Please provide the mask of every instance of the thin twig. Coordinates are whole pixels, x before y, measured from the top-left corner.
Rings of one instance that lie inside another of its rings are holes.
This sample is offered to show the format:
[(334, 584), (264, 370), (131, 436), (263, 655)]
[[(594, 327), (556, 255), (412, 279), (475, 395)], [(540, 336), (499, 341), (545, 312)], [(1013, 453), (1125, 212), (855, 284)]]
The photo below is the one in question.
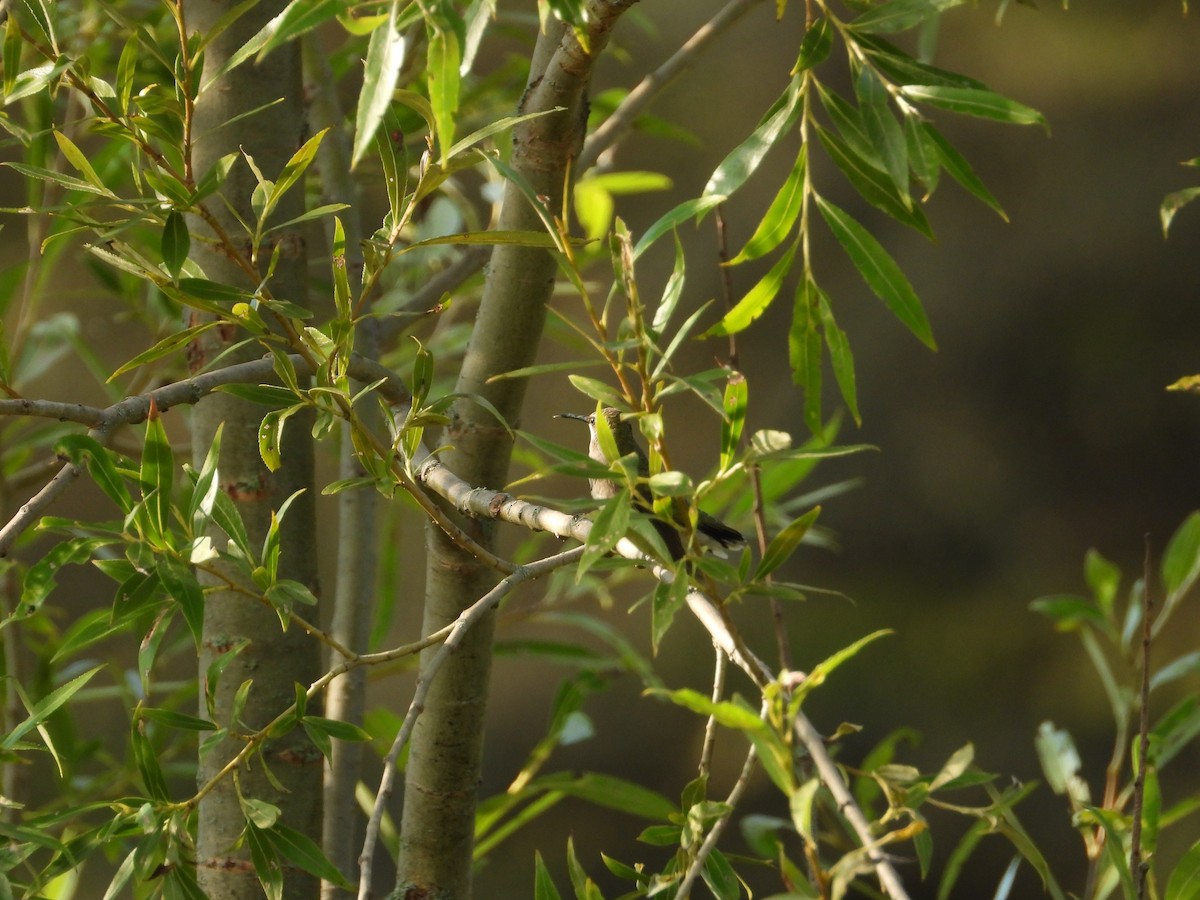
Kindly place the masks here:
[(575, 563), (581, 558), (585, 548), (579, 546), (518, 568), (498, 583), (495, 587), (460, 614), (451, 627), (450, 634), (426, 664), (422, 665), (413, 696), (404, 720), (388, 753), (359, 859), (360, 875), (358, 900), (367, 900), (371, 892), (372, 861), (386, 802), (394, 788), (398, 758), (424, 708), (424, 702), (434, 678), (445, 661), (460, 643), (467, 632), (483, 615), (493, 608), (520, 583), (546, 575), (558, 568)]
[(756, 762), (756, 751), (752, 745), (748, 752), (742, 769), (737, 780), (725, 800), (728, 810), (715, 822), (696, 853), (675, 895), (675, 900), (687, 900), (691, 890), (704, 867), (705, 862), (719, 841), (747, 787)]
[[(715, 717), (710, 715), (706, 723), (704, 739), (699, 764), (699, 772), (701, 776), (706, 776), (710, 773), (712, 756), (714, 751), (718, 724)], [(724, 695), (728, 658), (724, 653), (718, 650), (716, 653), (713, 684), (711, 699), (714, 704), (719, 703)]]
[(614, 145), (655, 97), (696, 60), (703, 49), (761, 0), (732, 0), (700, 28), (664, 63), (635, 86), (611, 115), (586, 139), (577, 163), (578, 172), (591, 168), (603, 153)]

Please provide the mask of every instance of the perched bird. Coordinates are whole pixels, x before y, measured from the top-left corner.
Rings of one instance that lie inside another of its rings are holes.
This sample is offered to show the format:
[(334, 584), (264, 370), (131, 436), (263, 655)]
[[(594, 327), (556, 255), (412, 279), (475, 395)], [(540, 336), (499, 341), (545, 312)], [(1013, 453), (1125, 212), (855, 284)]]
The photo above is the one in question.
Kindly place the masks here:
[[(634, 437), (632, 423), (623, 419), (623, 414), (615, 408), (604, 407), (602, 414), (614, 439), (618, 458), (634, 453), (637, 460), (638, 477), (643, 479), (649, 476), (648, 459)], [(703, 511), (698, 511), (697, 532), (716, 548), (729, 549), (738, 547), (746, 543), (742, 533)], [(585, 415), (565, 413), (556, 416), (585, 422), (590, 427), (589, 457), (604, 465), (613, 462), (604, 451), (598, 433), (595, 413)], [(686, 554), (679, 528), (668, 522), (655, 517), (653, 523), (673, 559), (680, 559)], [(592, 478), (590, 482), (592, 498), (603, 500), (611, 498), (621, 493), (622, 487), (616, 480)], [(651, 513), (651, 499), (647, 486), (641, 485), (635, 497), (636, 508)]]

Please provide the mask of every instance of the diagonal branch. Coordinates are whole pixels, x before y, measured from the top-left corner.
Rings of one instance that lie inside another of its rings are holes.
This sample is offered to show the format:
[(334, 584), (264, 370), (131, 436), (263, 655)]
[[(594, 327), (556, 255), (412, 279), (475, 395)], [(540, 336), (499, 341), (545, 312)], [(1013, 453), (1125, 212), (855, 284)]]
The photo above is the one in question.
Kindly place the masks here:
[(386, 803), (394, 788), (397, 762), (403, 747), (407, 744), (417, 719), (423, 711), (432, 681), (446, 660), (458, 647), (467, 631), (487, 612), (491, 610), (520, 583), (542, 577), (559, 568), (579, 562), (585, 547), (579, 546), (517, 568), (471, 606), (464, 610), (453, 624), (448, 635), (437, 652), (421, 670), (406, 716), (385, 759), (385, 764), (359, 860), (360, 871), (359, 900), (366, 900), (371, 894), (372, 861)]

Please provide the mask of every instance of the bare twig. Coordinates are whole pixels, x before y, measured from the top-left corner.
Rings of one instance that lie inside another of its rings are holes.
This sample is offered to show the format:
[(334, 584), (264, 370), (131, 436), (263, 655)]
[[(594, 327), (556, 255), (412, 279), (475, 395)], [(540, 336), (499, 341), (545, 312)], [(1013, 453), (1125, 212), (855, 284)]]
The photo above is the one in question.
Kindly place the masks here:
[(669, 59), (632, 89), (613, 113), (585, 141), (583, 149), (577, 161), (578, 171), (583, 171), (595, 165), (601, 154), (613, 146), (654, 98), (672, 81), (692, 64), (707, 45), (733, 24), (753, 6), (762, 0), (732, 0), (691, 36)]
[[(710, 715), (706, 723), (704, 741), (700, 757), (699, 768), (701, 776), (707, 776), (710, 772), (717, 731), (717, 722), (715, 716)], [(724, 695), (728, 658), (723, 652), (717, 651), (715, 657), (714, 677), (711, 699), (714, 704), (718, 703)]]
[(452, 625), (448, 636), (437, 651), (421, 669), (408, 711), (385, 760), (385, 764), (371, 817), (368, 823), (359, 865), (360, 869), (359, 900), (367, 900), (371, 893), (372, 860), (386, 803), (394, 787), (396, 774), (396, 763), (403, 748), (408, 741), (417, 719), (424, 709), (424, 702), (432, 682), (444, 662), (455, 650), (471, 626), (496, 605), (520, 583), (546, 575), (558, 568), (575, 563), (582, 557), (584, 548), (580, 546), (517, 568), (480, 599), (463, 611)]

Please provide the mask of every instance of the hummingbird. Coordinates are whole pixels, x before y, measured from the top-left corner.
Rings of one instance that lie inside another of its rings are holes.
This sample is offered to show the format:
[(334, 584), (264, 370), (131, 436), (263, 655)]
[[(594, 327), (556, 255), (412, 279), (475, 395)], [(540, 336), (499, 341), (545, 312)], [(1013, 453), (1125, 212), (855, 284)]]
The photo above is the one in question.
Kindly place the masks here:
[[(643, 479), (649, 477), (649, 464), (646, 455), (636, 441), (631, 422), (624, 419), (620, 410), (606, 406), (601, 412), (615, 441), (618, 458), (632, 454), (636, 456), (638, 476)], [(698, 511), (697, 532), (722, 556), (723, 550), (737, 548), (745, 543), (744, 535), (729, 525), (702, 511)], [(586, 422), (590, 433), (589, 457), (606, 466), (615, 461), (607, 456), (602, 447), (596, 424), (596, 413), (585, 415), (570, 413), (563, 413), (556, 416)], [(669, 522), (655, 517), (653, 524), (674, 560), (681, 559), (686, 554), (679, 529)], [(622, 486), (615, 480), (591, 478), (590, 483), (592, 498), (602, 500), (609, 499), (621, 493)], [(651, 512), (651, 501), (648, 487), (640, 485), (635, 498), (635, 505), (642, 511)]]

